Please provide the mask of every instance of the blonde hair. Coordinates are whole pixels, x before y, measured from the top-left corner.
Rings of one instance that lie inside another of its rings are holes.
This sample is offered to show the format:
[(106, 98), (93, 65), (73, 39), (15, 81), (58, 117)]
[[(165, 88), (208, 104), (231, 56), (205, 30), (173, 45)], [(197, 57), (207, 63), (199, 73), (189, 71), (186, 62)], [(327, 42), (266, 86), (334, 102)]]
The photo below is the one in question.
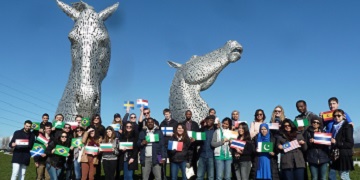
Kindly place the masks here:
[(277, 105), (274, 109), (271, 116), (271, 120), (269, 121), (274, 122), (275, 122), (275, 110), (276, 108), (280, 108), (281, 109), (280, 116), (280, 118), (279, 116), (281, 123), (285, 118), (285, 114), (284, 109), (281, 105)]

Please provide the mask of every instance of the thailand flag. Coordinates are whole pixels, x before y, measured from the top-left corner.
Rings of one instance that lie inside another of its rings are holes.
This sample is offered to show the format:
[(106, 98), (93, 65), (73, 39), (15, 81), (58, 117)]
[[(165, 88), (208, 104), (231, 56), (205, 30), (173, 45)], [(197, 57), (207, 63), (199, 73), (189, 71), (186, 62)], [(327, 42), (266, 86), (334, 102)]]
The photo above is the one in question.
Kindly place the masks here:
[(294, 141), (288, 142), (282, 145), (285, 153), (300, 147), (300, 146), (297, 140), (292, 140)]
[(148, 100), (141, 99), (137, 99), (137, 106), (140, 107), (148, 107)]
[(230, 147), (233, 148), (238, 148), (242, 150), (243, 150), (246, 144), (246, 141), (236, 140), (232, 140)]
[(168, 150), (171, 150), (182, 151), (183, 147), (183, 142), (173, 141), (169, 141), (168, 144)]
[(173, 127), (161, 127), (161, 129), (164, 135), (167, 136), (172, 136), (173, 134)]
[(314, 144), (318, 144), (331, 145), (331, 140), (332, 134), (330, 133), (325, 133), (315, 132), (314, 135)]

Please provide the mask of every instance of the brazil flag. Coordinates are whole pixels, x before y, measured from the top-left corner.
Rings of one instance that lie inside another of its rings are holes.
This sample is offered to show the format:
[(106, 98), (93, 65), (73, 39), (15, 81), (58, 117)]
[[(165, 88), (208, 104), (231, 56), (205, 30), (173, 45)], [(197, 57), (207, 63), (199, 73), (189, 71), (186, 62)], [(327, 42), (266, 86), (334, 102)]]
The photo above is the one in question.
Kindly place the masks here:
[(69, 154), (69, 148), (59, 145), (56, 145), (54, 154), (57, 154), (58, 155), (67, 157)]

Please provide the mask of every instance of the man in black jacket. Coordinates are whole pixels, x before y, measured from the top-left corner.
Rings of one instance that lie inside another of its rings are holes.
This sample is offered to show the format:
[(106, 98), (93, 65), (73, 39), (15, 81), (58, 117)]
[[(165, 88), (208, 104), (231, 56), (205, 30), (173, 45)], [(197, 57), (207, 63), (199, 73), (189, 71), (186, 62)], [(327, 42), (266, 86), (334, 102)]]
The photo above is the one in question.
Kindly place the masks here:
[[(143, 131), (141, 130), (146, 129), (146, 119), (151, 118), (154, 120), (155, 128), (159, 128), (159, 123), (156, 119), (152, 118), (150, 112), (151, 114), (150, 108), (146, 108), (142, 107), (140, 109), (140, 115), (138, 121), (139, 127), (139, 131)], [(144, 120), (143, 117), (143, 116), (145, 116)]]
[(49, 122), (49, 115), (46, 113), (45, 112), (42, 116), (42, 122), (40, 124), (40, 129), (38, 130), (33, 130), (33, 132), (35, 136), (38, 136), (39, 132), (42, 133), (44, 133), (45, 127), (46, 126), (52, 126), (52, 123)]
[(31, 133), (30, 128), (31, 130), (32, 123), (29, 119), (24, 122), (24, 128), (20, 130), (15, 131), (9, 145), (10, 148), (14, 148), (12, 160), (12, 174), (11, 179), (24, 179), (24, 178), (26, 171), (27, 166), (30, 164), (30, 151), (32, 148), (35, 141), (35, 137), (33, 133)]

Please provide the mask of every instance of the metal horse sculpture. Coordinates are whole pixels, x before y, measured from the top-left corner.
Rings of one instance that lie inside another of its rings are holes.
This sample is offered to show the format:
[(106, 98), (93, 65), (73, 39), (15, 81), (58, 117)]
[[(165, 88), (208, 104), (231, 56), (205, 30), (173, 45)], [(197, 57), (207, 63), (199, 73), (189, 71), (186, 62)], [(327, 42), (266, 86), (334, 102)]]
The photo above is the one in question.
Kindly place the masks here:
[(170, 89), (170, 99), (169, 97), (170, 108), (173, 118), (179, 121), (185, 120), (185, 114), (186, 110), (192, 110), (192, 119), (197, 122), (199, 122), (207, 116), (209, 107), (205, 101), (200, 97), (200, 91), (203, 91), (209, 88), (215, 81), (220, 72), (230, 63), (235, 62), (240, 59), (242, 51), (242, 47), (237, 41), (228, 41), (225, 46), (203, 56), (194, 56), (187, 62), (183, 65), (174, 62), (168, 61), (168, 64), (172, 67), (177, 68), (177, 70)]
[(64, 92), (57, 109), (56, 113), (63, 113), (65, 121), (73, 121), (77, 113), (86, 117), (90, 117), (96, 113), (100, 113), (101, 84), (107, 73), (109, 67), (111, 50), (109, 35), (103, 22), (118, 8), (118, 3), (115, 4), (98, 13), (94, 11), (94, 8), (83, 2), (74, 3), (70, 6), (58, 0), (57, 1), (58, 6), (75, 22), (73, 29), (70, 32), (68, 36), (71, 43), (72, 65), (68, 81)]

